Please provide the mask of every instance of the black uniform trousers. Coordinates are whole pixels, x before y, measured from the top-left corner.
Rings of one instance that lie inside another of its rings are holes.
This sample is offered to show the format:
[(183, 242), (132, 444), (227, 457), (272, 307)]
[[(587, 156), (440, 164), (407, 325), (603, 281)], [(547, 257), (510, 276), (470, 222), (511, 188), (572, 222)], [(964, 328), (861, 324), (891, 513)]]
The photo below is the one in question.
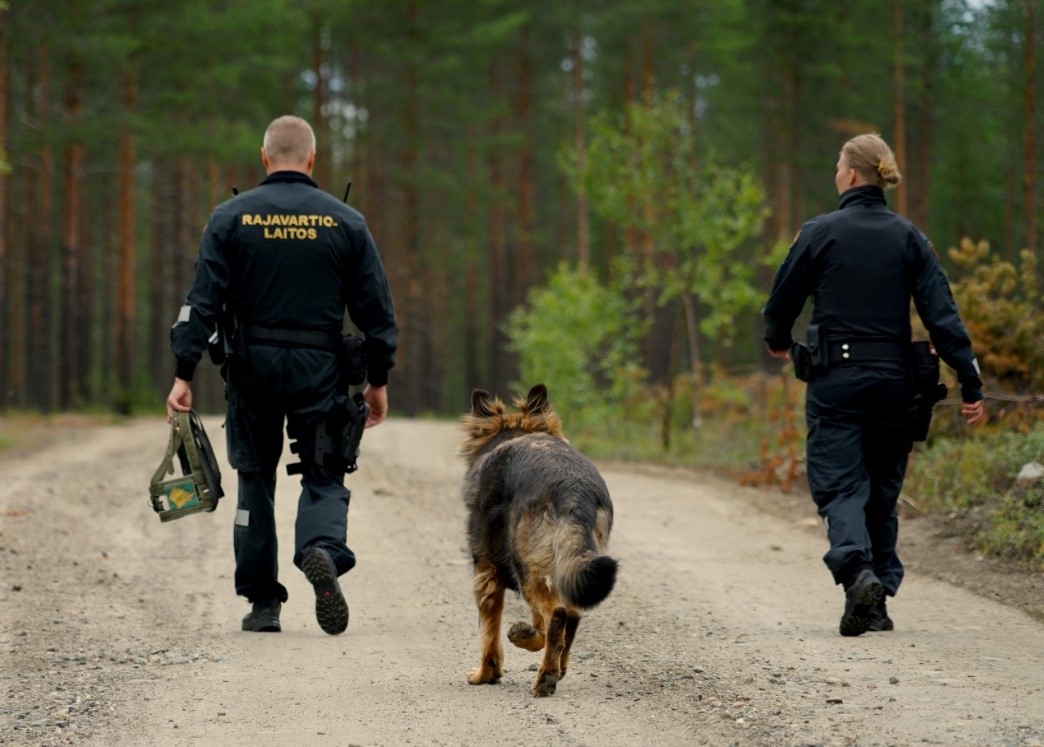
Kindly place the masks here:
[[(332, 408), (339, 367), (335, 353), (312, 349), (247, 344), (244, 355), (230, 358), (228, 373), (227, 441), (230, 465), (238, 471), (238, 501), (234, 526), (235, 592), (253, 602), (287, 599), (287, 589), (279, 583), (275, 515), (276, 474), (283, 449), (284, 419), (288, 435), (309, 449), (314, 442), (316, 426)], [(321, 546), (331, 555), (339, 576), (355, 566), (355, 555), (347, 546), (347, 516), (350, 493), (344, 485), (344, 474), (307, 465), (303, 471), (295, 528), (294, 564), (300, 568), (304, 552), (314, 546)]]
[(873, 569), (888, 594), (894, 596), (903, 578), (903, 567), (896, 552), (898, 529), (898, 499), (906, 471), (912, 418), (912, 392), (905, 366), (898, 363), (840, 364), (809, 382), (806, 397), (807, 442), (806, 463), (811, 495), (826, 526), (830, 547), (823, 559), (838, 584), (849, 585), (862, 569)]

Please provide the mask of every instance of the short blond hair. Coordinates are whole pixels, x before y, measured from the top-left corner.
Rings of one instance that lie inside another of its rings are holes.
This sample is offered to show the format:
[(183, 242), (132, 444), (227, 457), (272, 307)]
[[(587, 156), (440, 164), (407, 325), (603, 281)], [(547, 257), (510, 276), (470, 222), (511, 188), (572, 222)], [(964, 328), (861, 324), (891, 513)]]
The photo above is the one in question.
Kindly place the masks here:
[(281, 164), (303, 165), (308, 162), (316, 147), (314, 131), (307, 121), (299, 117), (291, 115), (284, 115), (272, 121), (264, 132), (263, 147), (270, 162)]
[(894, 154), (889, 146), (878, 133), (857, 135), (846, 142), (841, 150), (841, 154), (849, 168), (853, 169), (865, 180), (872, 184), (886, 189), (898, 185), (902, 179)]

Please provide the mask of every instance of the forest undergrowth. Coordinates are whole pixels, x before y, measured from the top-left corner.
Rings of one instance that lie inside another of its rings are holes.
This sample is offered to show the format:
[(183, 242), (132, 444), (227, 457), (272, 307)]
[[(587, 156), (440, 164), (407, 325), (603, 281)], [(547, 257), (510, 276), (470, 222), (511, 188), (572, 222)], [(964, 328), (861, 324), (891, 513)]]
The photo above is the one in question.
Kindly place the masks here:
[[(1033, 464), (1044, 465), (1044, 414), (1039, 407), (1012, 407), (996, 402), (988, 403), (993, 422), (977, 430), (963, 426), (957, 413), (958, 402), (949, 400), (937, 406), (927, 442), (914, 444), (901, 500), (903, 511), (943, 517), (968, 551), (996, 557), (1032, 571), (1044, 571), (1044, 478), (1036, 474)], [(624, 432), (601, 429), (570, 434), (571, 439), (592, 458), (647, 463), (709, 471), (749, 486), (773, 489), (792, 494), (807, 493), (804, 458), (803, 385), (776, 377), (753, 377), (718, 385), (708, 391), (731, 394), (744, 389), (749, 393), (746, 406), (725, 406), (722, 399), (703, 399), (708, 411), (698, 428), (676, 428), (665, 448), (660, 427), (629, 427)]]

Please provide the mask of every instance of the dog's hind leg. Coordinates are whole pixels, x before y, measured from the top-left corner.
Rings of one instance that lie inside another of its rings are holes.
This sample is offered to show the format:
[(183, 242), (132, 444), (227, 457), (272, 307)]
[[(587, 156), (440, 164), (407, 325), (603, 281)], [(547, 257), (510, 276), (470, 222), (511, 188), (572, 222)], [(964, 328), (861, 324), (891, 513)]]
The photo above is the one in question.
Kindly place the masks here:
[(500, 632), (505, 590), (499, 579), (495, 566), (487, 563), (480, 563), (475, 566), (474, 590), (480, 618), (480, 650), (481, 656), (479, 668), (470, 673), (467, 679), (472, 685), (497, 683), (503, 675), (503, 653), (500, 643)]
[(546, 635), (546, 643), (543, 660), (532, 688), (532, 694), (537, 697), (542, 697), (554, 694), (558, 683), (563, 673), (561, 662), (564, 649), (567, 623), (567, 615), (565, 607), (556, 607), (552, 613)]
[(565, 626), (564, 648), (561, 657), (561, 677), (564, 677), (567, 671), (571, 647), (576, 634), (581, 617), (576, 611), (568, 611)]
[(522, 593), (532, 612), (532, 625), (522, 621), (515, 622), (508, 631), (508, 638), (515, 646), (531, 651), (541, 651), (545, 646), (545, 633), (548, 617), (560, 603), (557, 597), (552, 593), (545, 580), (535, 576), (529, 576), (522, 587)]
[(533, 625), (520, 620), (513, 624), (508, 632), (508, 640), (517, 647), (530, 651), (538, 651), (544, 648), (545, 638), (542, 628), (544, 624), (543, 616), (539, 612), (533, 611)]

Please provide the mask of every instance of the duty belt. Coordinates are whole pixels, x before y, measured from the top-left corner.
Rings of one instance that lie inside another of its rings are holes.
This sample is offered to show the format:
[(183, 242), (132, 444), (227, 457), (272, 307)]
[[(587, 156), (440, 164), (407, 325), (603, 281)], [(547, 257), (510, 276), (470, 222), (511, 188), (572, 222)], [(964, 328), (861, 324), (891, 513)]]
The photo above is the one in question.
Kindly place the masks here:
[(340, 333), (331, 331), (273, 328), (251, 325), (244, 325), (241, 330), (245, 342), (249, 344), (259, 344), (298, 348), (310, 348), (323, 350), (336, 353), (340, 350), (342, 345)]
[(830, 364), (835, 364), (848, 362), (883, 361), (906, 362), (909, 356), (909, 343), (889, 341), (871, 341), (849, 340), (849, 341), (828, 342), (828, 355)]

